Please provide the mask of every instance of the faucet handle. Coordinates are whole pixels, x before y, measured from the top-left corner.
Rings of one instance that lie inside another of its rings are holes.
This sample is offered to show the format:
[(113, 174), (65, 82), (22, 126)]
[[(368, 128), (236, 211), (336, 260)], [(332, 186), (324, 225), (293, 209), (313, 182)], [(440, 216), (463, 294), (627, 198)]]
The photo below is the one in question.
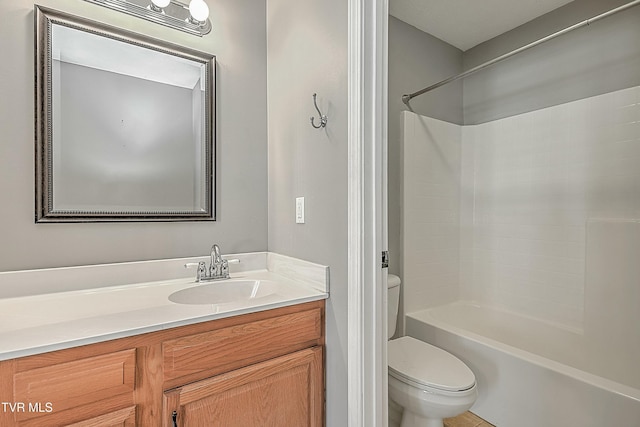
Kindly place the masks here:
[(186, 268), (197, 267), (197, 271), (196, 282), (199, 282), (203, 280), (206, 276), (206, 263), (203, 261), (201, 261), (197, 263), (194, 262), (190, 263), (185, 263), (184, 266)]
[(199, 268), (205, 266), (205, 262), (203, 261), (199, 261), (201, 262), (192, 262), (186, 263), (184, 264), (184, 268), (188, 268), (197, 267)]
[(221, 275), (225, 278), (230, 278), (229, 271), (229, 264), (236, 264), (240, 263), (240, 259), (232, 259), (226, 260), (228, 259), (222, 259)]

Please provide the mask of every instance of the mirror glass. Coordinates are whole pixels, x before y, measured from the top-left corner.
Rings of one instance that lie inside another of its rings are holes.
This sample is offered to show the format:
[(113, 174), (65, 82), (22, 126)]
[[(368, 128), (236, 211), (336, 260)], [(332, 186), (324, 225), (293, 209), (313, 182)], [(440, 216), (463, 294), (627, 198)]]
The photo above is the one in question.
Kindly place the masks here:
[(37, 175), (36, 190), (38, 202), (36, 220), (40, 222), (81, 221), (213, 220), (214, 132), (213, 124), (214, 56), (151, 40), (86, 20), (39, 7), (37, 14), (39, 77), (36, 96), (42, 114), (37, 121)]

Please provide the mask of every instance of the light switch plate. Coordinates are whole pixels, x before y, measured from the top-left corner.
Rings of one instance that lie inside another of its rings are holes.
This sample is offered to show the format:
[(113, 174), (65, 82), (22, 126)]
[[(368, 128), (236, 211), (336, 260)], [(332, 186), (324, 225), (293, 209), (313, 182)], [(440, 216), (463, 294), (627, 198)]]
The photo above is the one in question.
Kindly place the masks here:
[(305, 222), (305, 206), (304, 197), (297, 197), (296, 200), (296, 223), (300, 224), (304, 224)]

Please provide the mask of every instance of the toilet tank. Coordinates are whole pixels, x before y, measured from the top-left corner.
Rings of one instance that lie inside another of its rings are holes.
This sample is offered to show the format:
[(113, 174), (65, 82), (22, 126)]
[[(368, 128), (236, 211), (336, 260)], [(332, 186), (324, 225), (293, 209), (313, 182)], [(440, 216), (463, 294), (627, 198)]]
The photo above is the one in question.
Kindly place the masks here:
[(396, 329), (399, 305), (399, 301), (400, 287), (401, 281), (399, 277), (390, 273), (387, 280), (388, 284), (388, 337), (386, 338), (390, 339), (394, 334)]

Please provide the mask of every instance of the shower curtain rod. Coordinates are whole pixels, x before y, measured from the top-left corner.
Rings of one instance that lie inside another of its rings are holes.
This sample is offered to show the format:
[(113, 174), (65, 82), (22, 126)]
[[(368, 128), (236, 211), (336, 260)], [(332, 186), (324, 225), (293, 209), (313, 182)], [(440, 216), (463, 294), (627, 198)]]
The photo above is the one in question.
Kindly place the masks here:
[(454, 81), (468, 76), (474, 73), (524, 51), (577, 29), (595, 22), (602, 19), (640, 4), (640, 0), (635, 0), (631, 2), (613, 9), (609, 11), (583, 21), (551, 34), (538, 40), (516, 49), (461, 73), (450, 77), (416, 92), (409, 94), (402, 95), (402, 101), (409, 106), (409, 101), (413, 98), (440, 87)]

